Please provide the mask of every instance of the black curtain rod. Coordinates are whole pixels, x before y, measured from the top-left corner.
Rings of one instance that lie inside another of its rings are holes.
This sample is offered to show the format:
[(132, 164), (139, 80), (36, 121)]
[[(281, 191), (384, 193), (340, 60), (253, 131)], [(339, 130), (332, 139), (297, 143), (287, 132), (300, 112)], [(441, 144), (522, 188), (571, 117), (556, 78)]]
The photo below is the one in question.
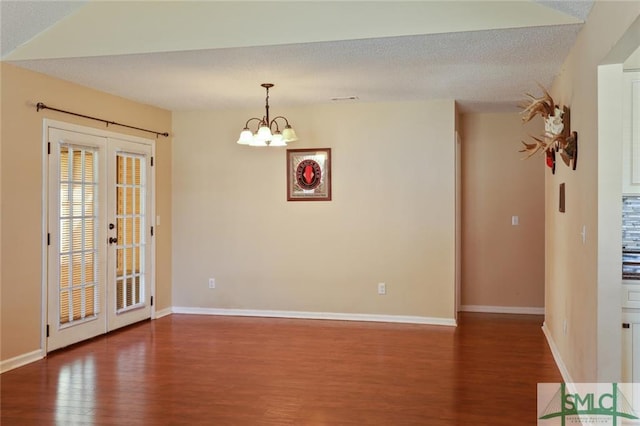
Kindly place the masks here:
[(160, 136), (168, 137), (170, 133), (166, 132), (159, 132), (142, 128), (137, 127), (106, 120), (90, 116), (51, 107), (50, 107), (39, 101), (36, 105), (38, 113), (42, 109), (48, 109), (59, 112), (76, 116), (106, 123), (106, 125), (114, 125), (128, 128), (146, 132), (155, 134), (157, 139)]

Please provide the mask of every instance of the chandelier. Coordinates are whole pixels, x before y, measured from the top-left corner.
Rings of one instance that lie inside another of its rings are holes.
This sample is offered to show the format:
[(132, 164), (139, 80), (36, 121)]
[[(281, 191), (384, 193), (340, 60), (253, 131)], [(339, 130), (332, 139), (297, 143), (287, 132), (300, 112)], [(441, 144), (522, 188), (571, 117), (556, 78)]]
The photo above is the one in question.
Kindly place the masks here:
[[(286, 118), (282, 116), (278, 116), (270, 120), (269, 115), (269, 89), (275, 85), (267, 82), (260, 85), (266, 89), (265, 114), (262, 119), (256, 118), (251, 118), (247, 120), (244, 128), (241, 133), (237, 143), (242, 145), (259, 146), (285, 146), (289, 143), (298, 140), (294, 130), (291, 126)], [(250, 130), (249, 125), (253, 121), (257, 122), (255, 133)], [(279, 119), (284, 120), (284, 128), (280, 132), (280, 127), (277, 121)]]

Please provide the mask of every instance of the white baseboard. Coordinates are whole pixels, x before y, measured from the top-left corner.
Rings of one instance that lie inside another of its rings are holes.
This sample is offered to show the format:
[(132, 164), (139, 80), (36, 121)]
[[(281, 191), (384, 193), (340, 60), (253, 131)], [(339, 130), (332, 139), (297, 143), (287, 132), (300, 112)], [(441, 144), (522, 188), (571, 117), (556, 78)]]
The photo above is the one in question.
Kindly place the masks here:
[(0, 374), (11, 370), (39, 360), (45, 357), (44, 351), (39, 349), (34, 351), (11, 358), (0, 362)]
[(227, 309), (211, 308), (177, 307), (173, 307), (172, 312), (178, 314), (197, 314), (204, 315), (237, 316), (266, 317), (300, 319), (311, 319), (334, 320), (379, 322), (404, 323), (433, 325), (456, 326), (456, 320), (451, 318), (444, 318), (413, 316), (389, 315), (363, 314), (332, 313), (320, 312), (288, 311), (264, 310)]
[(544, 315), (545, 312), (544, 307), (520, 307), (498, 306), (476, 305), (460, 305), (460, 311), (467, 312), (490, 313), (520, 314), (525, 314)]
[(156, 310), (153, 319), (157, 319), (171, 314), (173, 312), (171, 307), (160, 310)]
[(558, 349), (545, 322), (544, 321), (542, 328), (544, 334), (557, 366), (565, 383), (570, 384), (574, 383), (561, 357)]

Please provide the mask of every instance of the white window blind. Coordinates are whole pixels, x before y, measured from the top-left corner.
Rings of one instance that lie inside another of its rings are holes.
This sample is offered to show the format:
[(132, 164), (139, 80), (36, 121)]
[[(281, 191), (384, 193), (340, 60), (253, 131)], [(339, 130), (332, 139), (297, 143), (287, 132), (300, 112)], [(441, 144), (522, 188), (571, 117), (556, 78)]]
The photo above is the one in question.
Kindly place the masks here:
[(63, 144), (60, 148), (59, 180), (60, 190), (59, 223), (60, 288), (59, 286), (60, 323), (65, 324), (95, 316), (99, 305), (97, 287), (98, 283), (97, 228), (97, 153), (94, 149)]
[(144, 287), (145, 271), (143, 259), (146, 246), (145, 231), (146, 227), (145, 220), (146, 207), (144, 202), (146, 189), (145, 183), (142, 177), (145, 176), (145, 164), (144, 157), (138, 155), (119, 153), (117, 157), (116, 206), (116, 215), (118, 240), (116, 274), (116, 311), (120, 312), (144, 304)]

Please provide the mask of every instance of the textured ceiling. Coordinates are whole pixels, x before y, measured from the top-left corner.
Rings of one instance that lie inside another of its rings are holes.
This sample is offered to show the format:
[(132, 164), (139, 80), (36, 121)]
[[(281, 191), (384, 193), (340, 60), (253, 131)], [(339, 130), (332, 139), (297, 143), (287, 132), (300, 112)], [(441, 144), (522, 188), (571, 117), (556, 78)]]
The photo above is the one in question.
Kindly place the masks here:
[[(337, 97), (357, 96), (358, 102), (456, 99), (464, 111), (514, 111), (524, 92), (537, 90), (536, 84), (549, 85), (558, 72), (593, 4), (585, 1), (435, 2), (171, 2), (12, 2), (0, 1), (1, 41), (3, 61), (172, 111), (201, 109), (258, 107), (265, 98), (261, 82), (272, 82), (271, 103), (275, 106), (327, 103)], [(274, 12), (274, 18), (262, 23), (260, 18)], [(247, 11), (259, 8), (258, 16), (247, 15)]]

